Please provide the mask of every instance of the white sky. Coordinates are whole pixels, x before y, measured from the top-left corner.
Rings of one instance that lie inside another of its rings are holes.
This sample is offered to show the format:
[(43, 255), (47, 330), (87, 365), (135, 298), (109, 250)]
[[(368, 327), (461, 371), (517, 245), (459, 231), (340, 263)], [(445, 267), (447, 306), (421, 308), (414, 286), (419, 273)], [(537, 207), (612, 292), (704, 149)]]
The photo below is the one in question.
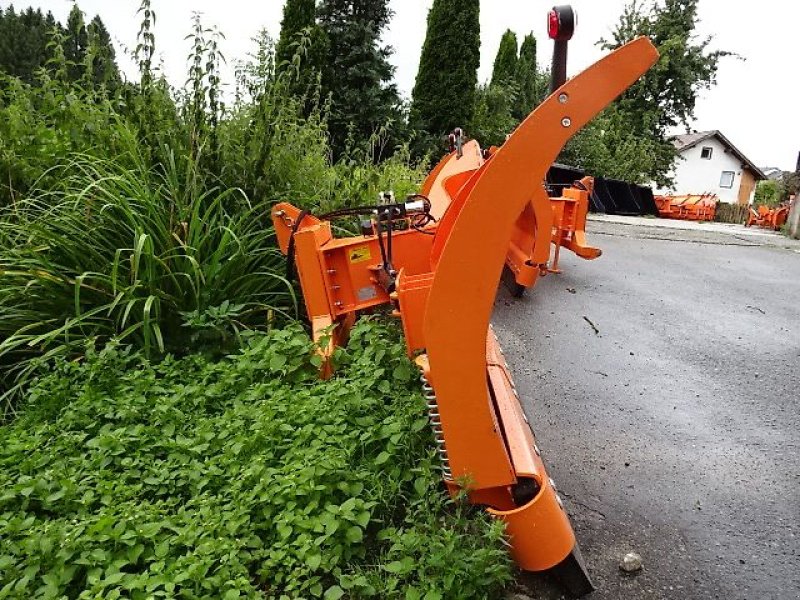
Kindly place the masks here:
[[(756, 164), (794, 170), (800, 146), (800, 77), (797, 72), (800, 55), (800, 3), (795, 0), (765, 0), (761, 2), (722, 0), (700, 0), (701, 35), (715, 35), (715, 47), (735, 51), (747, 59), (745, 63), (731, 58), (722, 61), (717, 88), (705, 93), (698, 104), (695, 130), (719, 129)], [(230, 63), (252, 51), (251, 39), (262, 27), (278, 37), (284, 0), (152, 0), (157, 14), (157, 51), (169, 81), (179, 86), (185, 79), (188, 43), (183, 39), (190, 30), (192, 12), (200, 11), (207, 26), (217, 25), (226, 36), (221, 49)], [(539, 63), (549, 63), (552, 44), (545, 34), (545, 16), (554, 0), (484, 0), (481, 4), (482, 49), (481, 80), (488, 79), (501, 34), (509, 27), (520, 37), (533, 30), (539, 42)], [(396, 14), (384, 39), (397, 51), (391, 60), (397, 67), (396, 79), (402, 93), (408, 96), (413, 85), (425, 32), (427, 12), (433, 0), (389, 0)], [(571, 43), (569, 71), (573, 74), (597, 60), (602, 54), (594, 42), (610, 33), (626, 0), (571, 0), (579, 15), (577, 34)], [(99, 13), (119, 47), (134, 47), (139, 24), (136, 12), (140, 0), (82, 0), (78, 3), (90, 18)], [(63, 23), (72, 5), (71, 0), (15, 0), (17, 10), (30, 4), (52, 12)], [(124, 71), (133, 74), (132, 63), (118, 52)], [(0, 0), (0, 8), (10, 5), (9, 0)]]

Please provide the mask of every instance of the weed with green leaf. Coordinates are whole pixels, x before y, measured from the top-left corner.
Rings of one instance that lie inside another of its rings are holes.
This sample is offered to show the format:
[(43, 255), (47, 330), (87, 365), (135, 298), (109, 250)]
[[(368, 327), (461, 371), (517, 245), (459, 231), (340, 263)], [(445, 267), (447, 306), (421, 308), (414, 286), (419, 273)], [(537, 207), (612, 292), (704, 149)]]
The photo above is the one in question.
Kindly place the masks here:
[(239, 353), (217, 362), (196, 355), (151, 366), (134, 353), (112, 348), (89, 355), (84, 363), (66, 363), (32, 387), (23, 414), (0, 432), (0, 598), (342, 598), (495, 598), (510, 577), (510, 561), (503, 545), (501, 524), (449, 500), (444, 493), (415, 370), (404, 354), (396, 329), (374, 321), (362, 321), (354, 330), (349, 347), (338, 354), (339, 374), (329, 382), (318, 381), (312, 345), (299, 327), (252, 335)]

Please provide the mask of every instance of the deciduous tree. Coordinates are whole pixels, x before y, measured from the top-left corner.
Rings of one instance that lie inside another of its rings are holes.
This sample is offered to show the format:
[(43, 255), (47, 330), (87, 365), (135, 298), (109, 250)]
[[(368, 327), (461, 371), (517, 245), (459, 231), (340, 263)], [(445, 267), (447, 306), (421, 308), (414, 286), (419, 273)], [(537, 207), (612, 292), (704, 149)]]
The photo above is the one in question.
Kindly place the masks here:
[[(699, 0), (666, 0), (645, 4), (639, 0), (633, 0), (625, 8), (610, 40), (600, 40), (604, 50), (613, 50), (642, 35), (648, 36), (658, 48), (661, 56), (660, 61), (622, 96), (604, 118), (588, 128), (566, 151), (565, 156), (577, 157), (582, 165), (595, 169), (593, 174), (611, 176), (639, 183), (653, 183), (665, 187), (670, 186), (670, 173), (677, 154), (668, 136), (676, 126), (688, 127), (693, 119), (697, 100), (701, 92), (715, 84), (719, 61), (732, 53), (711, 49), (712, 37), (698, 38), (696, 31), (698, 20), (697, 9)], [(604, 169), (614, 170), (613, 176)]]

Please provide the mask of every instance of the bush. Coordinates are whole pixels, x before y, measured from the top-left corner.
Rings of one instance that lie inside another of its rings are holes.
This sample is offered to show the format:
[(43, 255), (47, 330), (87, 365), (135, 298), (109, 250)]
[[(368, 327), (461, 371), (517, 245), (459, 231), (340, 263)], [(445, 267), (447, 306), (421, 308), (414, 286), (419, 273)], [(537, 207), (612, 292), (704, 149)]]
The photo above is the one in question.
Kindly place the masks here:
[(477, 87), (475, 96), (476, 100), (475, 110), (471, 125), (471, 129), (468, 134), (478, 140), (483, 147), (500, 146), (505, 142), (507, 136), (512, 133), (519, 123), (514, 114), (517, 103), (519, 92), (513, 82), (505, 82), (481, 85)]
[(38, 357), (68, 357), (84, 352), (87, 342), (103, 344), (111, 338), (133, 344), (149, 356), (169, 351), (181, 353), (212, 344), (228, 350), (241, 329), (269, 325), (276, 315), (295, 316), (293, 289), (283, 277), (285, 262), (274, 242), (267, 201), (252, 203), (239, 189), (203, 188), (194, 162), (174, 157), (164, 170), (149, 167), (141, 156), (133, 155), (124, 160), (104, 160), (83, 155), (50, 173), (59, 185), (20, 201), (0, 213), (0, 357), (13, 367), (6, 374), (6, 401), (30, 375)]
[[(271, 204), (285, 199), (307, 209), (322, 210), (375, 202), (379, 191), (393, 188), (400, 198), (416, 190), (424, 176), (422, 167), (411, 167), (407, 151), (401, 150), (380, 164), (378, 155), (350, 155), (332, 164), (324, 111), (313, 98), (293, 95), (293, 69), (275, 74), (271, 39), (261, 36), (255, 58), (240, 68), (238, 100), (229, 111), (220, 105), (215, 38), (195, 22), (193, 65), (187, 87), (174, 100), (164, 82), (142, 65), (142, 83), (121, 85), (111, 100), (104, 90), (87, 90), (65, 80), (44, 78), (38, 88), (11, 80), (0, 100), (0, 172), (9, 204), (0, 210), (0, 403), (6, 416), (13, 411), (13, 401), (42, 357), (81, 355), (87, 342), (102, 344), (113, 338), (129, 342), (150, 356), (214, 345), (230, 351), (241, 329), (270, 326), (275, 315), (295, 316), (296, 303), (291, 286), (284, 280), (285, 264), (275, 245), (269, 216)], [(380, 149), (382, 139), (377, 137), (370, 146)]]
[(216, 363), (197, 355), (152, 366), (136, 354), (112, 348), (89, 355), (84, 363), (63, 363), (31, 389), (23, 414), (0, 434), (0, 598), (143, 598), (147, 597), (206, 598), (374, 597), (379, 598), (496, 598), (510, 577), (510, 562), (502, 544), (502, 525), (445, 498), (414, 366), (406, 359), (396, 330), (375, 322), (361, 322), (354, 330), (349, 347), (338, 354), (339, 373), (332, 381), (319, 382), (310, 341), (298, 327), (251, 336), (241, 353)]
[(124, 156), (131, 148), (131, 132), (123, 124), (124, 118), (119, 115), (113, 102), (100, 92), (85, 90), (78, 85), (50, 79), (45, 75), (38, 86), (32, 86), (0, 74), (0, 206), (11, 204), (23, 198), (38, 180), (41, 186), (54, 182), (53, 173), (48, 171), (55, 165), (68, 160), (74, 152), (103, 156)]
[(220, 124), (221, 165), (220, 174), (223, 181), (244, 189), (255, 198), (269, 198), (272, 202), (285, 201), (312, 206), (330, 197), (335, 188), (335, 173), (331, 163), (327, 125), (324, 112), (315, 98), (296, 95), (295, 90), (299, 70), (287, 68), (279, 73), (275, 71), (273, 42), (265, 32), (257, 40), (258, 51), (253, 59), (239, 66), (239, 98)]

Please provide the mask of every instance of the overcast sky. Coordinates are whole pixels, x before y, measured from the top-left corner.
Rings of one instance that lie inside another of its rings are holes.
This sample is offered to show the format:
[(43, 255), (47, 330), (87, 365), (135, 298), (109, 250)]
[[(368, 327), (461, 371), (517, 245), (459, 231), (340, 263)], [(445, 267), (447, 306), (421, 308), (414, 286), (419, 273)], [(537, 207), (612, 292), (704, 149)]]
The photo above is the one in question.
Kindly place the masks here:
[[(800, 54), (800, 4), (797, 0), (776, 0), (762, 1), (700, 0), (701, 35), (715, 35), (714, 47), (739, 53), (746, 61), (725, 58), (719, 72), (719, 84), (699, 100), (694, 130), (719, 129), (756, 164), (794, 170), (800, 146), (800, 78), (797, 61)], [(226, 36), (222, 49), (230, 64), (252, 50), (251, 38), (264, 27), (276, 38), (279, 34), (283, 0), (152, 0), (158, 18), (156, 30), (158, 53), (170, 82), (180, 85), (185, 79), (188, 44), (183, 38), (189, 32), (192, 11), (202, 12), (205, 24), (218, 26)], [(545, 15), (554, 2), (550, 0), (482, 0), (481, 5), (482, 49), (481, 80), (488, 79), (501, 34), (509, 27), (520, 37), (533, 30), (539, 40), (539, 64), (548, 64), (552, 47), (545, 30)], [(389, 0), (396, 14), (384, 40), (396, 49), (392, 61), (397, 66), (396, 79), (402, 93), (409, 96), (415, 78), (431, 0)], [(575, 73), (597, 60), (602, 54), (595, 42), (610, 32), (627, 0), (572, 0), (579, 15), (578, 31), (571, 45), (569, 72)], [(91, 17), (99, 13), (119, 47), (134, 47), (139, 23), (135, 13), (140, 0), (80, 0), (79, 5)], [(18, 9), (30, 4), (52, 12), (63, 23), (73, 3), (69, 0), (15, 0)], [(127, 72), (132, 73), (132, 62), (120, 55), (120, 63)], [(13, 2), (0, 0), (0, 6), (7, 6)]]

